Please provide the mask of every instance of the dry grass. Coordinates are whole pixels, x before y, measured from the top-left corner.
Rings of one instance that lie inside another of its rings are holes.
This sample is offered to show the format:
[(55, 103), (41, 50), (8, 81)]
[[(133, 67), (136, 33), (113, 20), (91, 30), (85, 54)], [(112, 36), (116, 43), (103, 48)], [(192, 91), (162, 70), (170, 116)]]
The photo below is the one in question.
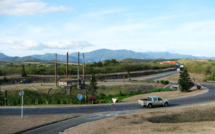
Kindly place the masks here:
[(145, 112), (128, 115), (119, 116), (101, 120), (96, 121), (87, 123), (73, 128), (66, 131), (62, 134), (117, 134), (141, 134), (145, 133), (162, 134), (194, 134), (192, 133), (199, 134), (205, 133), (210, 134), (214, 134), (215, 128), (215, 122), (213, 121), (196, 122), (176, 123), (152, 123), (148, 121), (148, 118), (151, 117), (170, 114), (179, 113), (185, 111), (189, 111), (189, 109), (195, 110), (196, 108), (199, 109), (208, 110), (209, 107), (215, 107), (215, 103), (209, 103), (211, 104), (206, 104), (198, 106), (198, 105), (194, 106), (190, 106), (174, 108), (170, 108), (168, 109), (164, 108), (160, 110), (154, 110), (149, 112)]
[(75, 115), (49, 115), (45, 116), (24, 116), (24, 119), (20, 118), (20, 116), (0, 116), (0, 133), (7, 134), (9, 134), (19, 132), (30, 128), (39, 126), (44, 124), (51, 123), (57, 121), (58, 121), (75, 117)]
[(2, 85), (1, 88), (2, 90), (13, 91), (18, 91), (27, 89), (28, 90), (35, 90), (37, 91), (46, 93), (50, 87), (51, 89), (52, 87), (52, 91), (60, 91), (61, 89), (55, 86), (55, 83), (31, 83), (29, 84), (20, 84), (6, 85)]

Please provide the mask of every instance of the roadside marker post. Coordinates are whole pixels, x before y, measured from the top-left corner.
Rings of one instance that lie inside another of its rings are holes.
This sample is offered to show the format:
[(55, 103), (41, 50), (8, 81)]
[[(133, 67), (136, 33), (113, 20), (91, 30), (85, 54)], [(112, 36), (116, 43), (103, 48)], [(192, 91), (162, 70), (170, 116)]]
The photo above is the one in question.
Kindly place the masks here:
[(117, 100), (116, 98), (112, 98), (114, 110), (114, 118), (115, 116), (115, 104)]
[(21, 112), (21, 118), (23, 118), (23, 104), (24, 98), (23, 100), (24, 92), (25, 91), (21, 91), (20, 93), (19, 91), (19, 95), (22, 97), (22, 101)]

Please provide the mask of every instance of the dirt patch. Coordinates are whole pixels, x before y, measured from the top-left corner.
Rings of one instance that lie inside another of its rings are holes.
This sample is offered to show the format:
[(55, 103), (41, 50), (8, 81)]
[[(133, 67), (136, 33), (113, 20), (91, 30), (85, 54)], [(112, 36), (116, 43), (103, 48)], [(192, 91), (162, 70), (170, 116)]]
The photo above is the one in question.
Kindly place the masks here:
[(139, 98), (140, 99), (147, 98), (149, 96), (158, 96), (165, 99), (170, 99), (184, 97), (196, 95), (201, 94), (208, 91), (208, 89), (204, 87), (200, 90), (197, 89), (196, 86), (192, 88), (191, 88), (190, 92), (185, 92), (187, 93), (179, 91), (175, 91), (159, 92), (151, 93), (147, 94), (139, 95), (127, 98), (122, 100), (124, 102), (137, 102)]
[(135, 134), (149, 133), (158, 134), (194, 134), (192, 133), (199, 134), (205, 133), (209, 134), (213, 134), (215, 130), (215, 122), (213, 121), (196, 122), (176, 123), (152, 123), (147, 120), (150, 117), (169, 114), (179, 113), (187, 110), (188, 109), (203, 109), (207, 110), (209, 106), (210, 107), (215, 107), (215, 103), (209, 103), (207, 104), (201, 105), (172, 108), (167, 108), (169, 109), (164, 108), (159, 110), (155, 110), (148, 112), (144, 112), (128, 115), (119, 116), (110, 118), (87, 123), (73, 128), (66, 131), (62, 134), (102, 134)]
[(24, 116), (24, 118), (23, 119), (18, 116), (0, 116), (0, 132), (5, 134), (9, 134), (18, 132), (35, 127), (46, 124), (54, 122), (59, 121), (76, 117), (75, 115), (49, 115), (45, 116)]

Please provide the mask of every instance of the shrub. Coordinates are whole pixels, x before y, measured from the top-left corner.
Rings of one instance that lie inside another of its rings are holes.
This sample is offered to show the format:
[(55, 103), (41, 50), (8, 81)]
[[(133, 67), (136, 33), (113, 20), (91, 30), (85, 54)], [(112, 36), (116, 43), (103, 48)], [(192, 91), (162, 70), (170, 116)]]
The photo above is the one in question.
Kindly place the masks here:
[(102, 93), (101, 93), (96, 97), (99, 99), (105, 99), (106, 95)]
[(161, 83), (166, 85), (169, 84), (169, 81), (163, 80), (161, 80)]
[(94, 96), (90, 96), (89, 98), (89, 102), (92, 104), (96, 104), (97, 98)]
[(150, 92), (159, 92), (172, 91), (172, 89), (170, 89), (166, 88), (168, 89), (158, 88), (156, 89), (154, 89)]
[(197, 85), (197, 89), (201, 89), (201, 85)]
[(118, 95), (119, 96), (124, 96), (124, 95), (120, 89)]

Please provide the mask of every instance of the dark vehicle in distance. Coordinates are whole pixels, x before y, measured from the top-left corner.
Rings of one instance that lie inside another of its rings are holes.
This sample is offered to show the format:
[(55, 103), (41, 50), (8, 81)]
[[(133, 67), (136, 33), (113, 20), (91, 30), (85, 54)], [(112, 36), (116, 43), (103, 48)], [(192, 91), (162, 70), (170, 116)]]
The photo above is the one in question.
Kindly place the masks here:
[(22, 83), (32, 83), (34, 81), (30, 79), (23, 79), (19, 82)]

